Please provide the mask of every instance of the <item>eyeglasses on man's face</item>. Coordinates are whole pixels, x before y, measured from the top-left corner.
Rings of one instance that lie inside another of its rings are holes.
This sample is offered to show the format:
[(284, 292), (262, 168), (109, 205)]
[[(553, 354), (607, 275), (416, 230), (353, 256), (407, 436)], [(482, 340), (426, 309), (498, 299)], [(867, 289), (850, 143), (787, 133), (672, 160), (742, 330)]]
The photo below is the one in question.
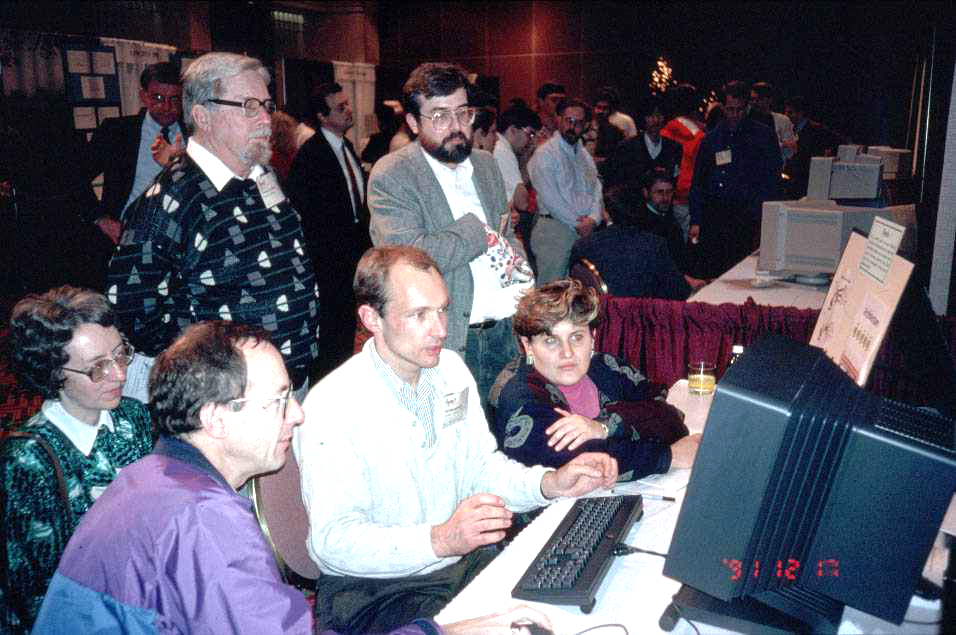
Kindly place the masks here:
[(241, 411), (245, 403), (251, 401), (262, 401), (264, 411), (276, 405), (278, 409), (282, 420), (285, 420), (289, 402), (292, 397), (292, 387), (290, 386), (287, 390), (280, 395), (271, 397), (252, 397), (233, 399), (227, 402), (230, 406), (233, 412)]
[(175, 95), (165, 95), (157, 93), (148, 94), (149, 100), (159, 105), (169, 104), (177, 107), (182, 104), (182, 100), (181, 96)]
[(206, 101), (211, 103), (242, 108), (246, 117), (253, 118), (257, 116), (261, 109), (265, 109), (268, 114), (273, 114), (277, 109), (275, 101), (271, 99), (262, 100), (252, 97), (250, 97), (241, 102), (239, 101), (220, 99), (207, 99)]
[(86, 370), (81, 370), (63, 367), (63, 370), (87, 376), (94, 383), (98, 383), (114, 376), (115, 372), (126, 369), (131, 362), (135, 351), (132, 345), (124, 341), (121, 345), (120, 350), (109, 357), (101, 359), (95, 362)]
[(472, 125), (475, 119), (477, 109), (473, 107), (464, 106), (454, 109), (439, 109), (428, 115), (421, 114), (421, 118), (429, 120), (436, 131), (441, 132), (448, 129), (451, 126), (453, 119), (456, 119), (461, 127), (466, 127)]
[(588, 123), (588, 121), (584, 119), (579, 119), (575, 117), (570, 116), (566, 116), (562, 118), (566, 124), (570, 128), (579, 128), (583, 129)]

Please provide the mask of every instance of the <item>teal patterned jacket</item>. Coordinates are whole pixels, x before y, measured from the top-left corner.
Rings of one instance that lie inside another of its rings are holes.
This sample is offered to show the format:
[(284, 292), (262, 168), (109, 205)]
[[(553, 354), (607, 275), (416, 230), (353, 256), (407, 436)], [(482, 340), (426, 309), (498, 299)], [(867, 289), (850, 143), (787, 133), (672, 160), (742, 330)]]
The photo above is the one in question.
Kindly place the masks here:
[(114, 433), (103, 427), (98, 435), (89, 457), (82, 454), (56, 426), (40, 411), (20, 428), (48, 441), (62, 465), (73, 516), (65, 510), (59, 495), (55, 473), (47, 454), (35, 440), (11, 439), (0, 445), (0, 465), (5, 493), (2, 513), (9, 573), (0, 590), (0, 632), (28, 632), (35, 618), (60, 557), (83, 514), (92, 506), (96, 496), (116, 477), (117, 470), (148, 454), (153, 447), (154, 433), (147, 407), (135, 400), (124, 398), (113, 412)]

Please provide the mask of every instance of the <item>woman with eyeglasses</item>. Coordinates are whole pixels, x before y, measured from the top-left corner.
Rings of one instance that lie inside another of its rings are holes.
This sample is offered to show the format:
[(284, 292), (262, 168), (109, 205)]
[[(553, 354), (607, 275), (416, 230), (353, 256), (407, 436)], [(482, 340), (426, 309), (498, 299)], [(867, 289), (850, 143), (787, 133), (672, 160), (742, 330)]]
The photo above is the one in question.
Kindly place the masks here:
[(65, 286), (40, 295), (30, 295), (16, 304), (10, 319), (12, 364), (20, 380), (46, 397), (41, 410), (0, 445), (3, 486), (0, 525), (4, 546), (0, 563), (0, 632), (29, 632), (60, 556), (80, 519), (122, 468), (151, 452), (154, 438), (148, 409), (138, 401), (121, 396), (133, 350), (114, 325), (113, 309), (105, 297), (92, 291)]

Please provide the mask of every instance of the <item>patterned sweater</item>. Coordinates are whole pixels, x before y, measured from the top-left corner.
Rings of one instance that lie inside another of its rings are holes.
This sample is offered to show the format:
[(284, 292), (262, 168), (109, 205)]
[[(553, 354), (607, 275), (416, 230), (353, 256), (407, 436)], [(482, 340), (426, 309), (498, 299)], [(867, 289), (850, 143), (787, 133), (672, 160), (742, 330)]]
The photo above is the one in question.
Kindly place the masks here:
[(306, 255), (300, 217), (288, 201), (266, 208), (254, 180), (230, 180), (220, 192), (193, 159), (184, 154), (164, 170), (153, 185), (127, 211), (128, 223), (119, 247), (111, 260), (107, 295), (116, 307), (120, 330), (128, 335), (138, 350), (150, 356), (160, 353), (186, 325), (203, 320), (226, 319), (266, 329), (282, 355), (295, 386), (306, 380), (309, 366), (318, 354), (318, 290), (311, 262)]
[(11, 439), (0, 446), (0, 465), (5, 493), (2, 513), (9, 571), (8, 587), (0, 589), (0, 625), (14, 632), (27, 631), (35, 618), (60, 557), (82, 516), (93, 504), (96, 497), (116, 476), (119, 469), (150, 453), (154, 440), (153, 429), (147, 408), (136, 400), (124, 398), (112, 413), (114, 432), (101, 427), (89, 456), (84, 456), (61, 431), (40, 412), (25, 423), (22, 429), (44, 439), (50, 444), (62, 467), (72, 508), (72, 519), (62, 505), (53, 468), (45, 451), (35, 440)]
[(594, 354), (587, 373), (598, 389), (601, 413), (594, 419), (609, 426), (609, 438), (588, 441), (573, 451), (565, 450), (557, 452), (549, 446), (545, 430), (562, 416), (555, 411), (556, 406), (571, 412), (569, 404), (559, 388), (522, 360), (515, 374), (503, 388), (498, 401), (494, 431), (503, 453), (527, 465), (542, 465), (558, 468), (575, 456), (586, 451), (606, 452), (618, 461), (621, 481), (633, 480), (651, 474), (669, 471), (671, 457), (670, 444), (688, 434), (681, 412), (663, 400), (667, 390), (646, 380), (640, 372), (609, 354)]

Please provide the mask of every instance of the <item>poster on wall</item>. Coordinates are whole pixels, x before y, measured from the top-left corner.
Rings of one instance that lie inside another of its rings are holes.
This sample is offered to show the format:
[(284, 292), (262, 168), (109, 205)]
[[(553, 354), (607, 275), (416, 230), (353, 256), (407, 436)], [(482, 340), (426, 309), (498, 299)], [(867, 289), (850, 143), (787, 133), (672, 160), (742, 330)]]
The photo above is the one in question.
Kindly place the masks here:
[(102, 115), (120, 109), (120, 93), (114, 51), (113, 47), (94, 46), (77, 43), (68, 43), (63, 45), (66, 97), (73, 111), (74, 128), (79, 131), (87, 131), (95, 128), (104, 119)]

